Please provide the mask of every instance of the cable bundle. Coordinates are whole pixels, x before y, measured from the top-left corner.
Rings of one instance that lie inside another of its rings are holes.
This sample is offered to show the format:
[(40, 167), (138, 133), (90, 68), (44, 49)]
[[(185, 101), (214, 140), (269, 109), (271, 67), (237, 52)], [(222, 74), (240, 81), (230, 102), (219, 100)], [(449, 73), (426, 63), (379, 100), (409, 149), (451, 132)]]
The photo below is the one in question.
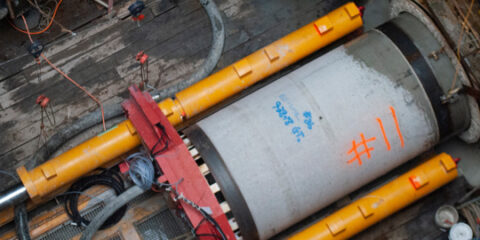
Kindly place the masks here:
[[(111, 170), (104, 170), (102, 173), (81, 178), (71, 186), (68, 192), (72, 194), (65, 195), (65, 203), (64, 207), (66, 212), (72, 221), (79, 226), (87, 226), (90, 222), (90, 221), (81, 216), (78, 208), (78, 204), (79, 196), (87, 189), (95, 185), (103, 185), (112, 188), (115, 192), (117, 196), (125, 191), (124, 183), (121, 177), (118, 173)], [(127, 209), (127, 205), (124, 205), (111, 216), (105, 222), (99, 229), (105, 229), (110, 227), (114, 225), (119, 222), (124, 215)]]
[(147, 154), (142, 152), (138, 152), (129, 156), (126, 160), (129, 165), (129, 175), (133, 182), (138, 186), (144, 190), (150, 189), (154, 181), (155, 174), (153, 165), (152, 161)]

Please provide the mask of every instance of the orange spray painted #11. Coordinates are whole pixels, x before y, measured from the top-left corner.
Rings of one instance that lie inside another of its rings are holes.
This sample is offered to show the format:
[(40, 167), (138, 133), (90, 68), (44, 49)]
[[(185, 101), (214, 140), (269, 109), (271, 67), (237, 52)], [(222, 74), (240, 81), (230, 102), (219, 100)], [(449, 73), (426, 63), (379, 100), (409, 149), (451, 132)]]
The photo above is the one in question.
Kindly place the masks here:
[[(352, 142), (352, 148), (346, 153), (350, 155), (352, 154), (355, 156), (346, 162), (350, 164), (357, 161), (359, 165), (362, 165), (362, 155), (366, 154), (368, 160), (373, 155), (371, 154), (375, 147), (369, 147), (367, 143), (375, 141), (377, 137), (373, 137), (366, 139), (364, 133), (360, 133), (361, 142), (357, 143), (354, 139)], [(399, 140), (402, 148), (404, 148), (405, 144), (404, 140), (398, 121), (394, 107), (390, 105), (390, 109), (393, 120), (394, 121)], [(378, 124), (383, 136), (387, 151), (391, 150), (390, 142), (384, 128), (383, 123), (381, 118), (376, 118)], [(363, 150), (359, 152), (359, 147), (363, 148)]]

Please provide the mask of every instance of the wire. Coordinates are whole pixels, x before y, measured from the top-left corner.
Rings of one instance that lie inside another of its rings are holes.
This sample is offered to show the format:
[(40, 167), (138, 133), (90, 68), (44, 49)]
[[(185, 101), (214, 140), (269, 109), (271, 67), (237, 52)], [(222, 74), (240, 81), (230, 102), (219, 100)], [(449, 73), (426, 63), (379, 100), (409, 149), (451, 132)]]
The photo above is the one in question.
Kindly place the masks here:
[(200, 237), (215, 237), (217, 239), (222, 239), (219, 235), (213, 234), (198, 234), (197, 232), (199, 228), (202, 224), (204, 222), (208, 219), (204, 217), (197, 225), (194, 229), (193, 231), (195, 235), (195, 236)]
[[(60, 23), (53, 19), (50, 15), (51, 9), (47, 8), (49, 11), (49, 13), (48, 14), (43, 11), (38, 4), (39, 3), (35, 0), (35, 2), (34, 4), (31, 0), (27, 0), (28, 3), (32, 6), (36, 8), (44, 17), (47, 22), (45, 27), (48, 26), (49, 22), (48, 19), (50, 19), (56, 24), (60, 27), (62, 32), (68, 32), (73, 35), (75, 35), (75, 33), (69, 29), (64, 26)], [(45, 3), (46, 4), (47, 4), (51, 1), (54, 1), (56, 7), (58, 4), (59, 3), (55, 0), (50, 0)]]
[(84, 88), (66, 74), (58, 68), (47, 59), (43, 53), (42, 52), (41, 56), (48, 64), (63, 76), (73, 84), (84, 92), (97, 103), (100, 107), (102, 114), (102, 121), (104, 130), (106, 131), (106, 127), (105, 120), (103, 105), (99, 100)]
[[(48, 25), (43, 30), (36, 32), (29, 32), (28, 27), (25, 23), (26, 31), (23, 30), (17, 27), (9, 20), (10, 25), (15, 29), (20, 32), (25, 33), (29, 35), (33, 35), (41, 34), (50, 28), (53, 22), (56, 15), (58, 9), (63, 0), (60, 0), (57, 4), (55, 8), (54, 12)], [(24, 22), (26, 22), (24, 17), (22, 14), (22, 18), (24, 19)], [(32, 38), (29, 36), (30, 40)]]
[(129, 166), (129, 170), (128, 172), (130, 177), (135, 184), (140, 187), (144, 190), (150, 189), (153, 183), (155, 175), (154, 167), (152, 161), (148, 156), (148, 155), (143, 152), (139, 152), (133, 154), (126, 158), (126, 161)]
[[(183, 194), (178, 192), (176, 189), (177, 189), (177, 185), (181, 183), (184, 179), (180, 179), (177, 183), (173, 184), (174, 185), (163, 183), (156, 183), (158, 186), (163, 188), (168, 192), (172, 192), (175, 196), (174, 201), (176, 201), (180, 200), (186, 203), (191, 206), (202, 214), (203, 217), (213, 225), (220, 235), (221, 236), (217, 236), (218, 238), (223, 240), (227, 240), (225, 233), (223, 231), (216, 220), (202, 208), (192, 201), (186, 198)], [(202, 220), (195, 228), (195, 233), (196, 235), (196, 230), (198, 230), (199, 225), (204, 221)], [(199, 236), (204, 235), (202, 234), (198, 234)]]
[[(97, 103), (100, 107), (102, 115), (102, 120), (104, 131), (106, 131), (106, 127), (105, 120), (103, 105), (99, 100), (79, 84), (71, 78), (59, 68), (49, 61), (43, 53), (41, 53), (41, 57), (54, 69), (68, 80), (73, 84), (84, 92)], [(22, 15), (21, 15), (27, 31), (27, 34), (31, 43), (33, 43), (33, 40), (30, 33), (27, 22), (24, 16)]]
[(200, 208), (199, 210), (206, 219), (214, 225), (218, 232), (219, 232), (220, 236), (219, 238), (223, 240), (227, 240), (227, 239), (223, 231), (216, 220), (209, 214), (202, 209)]
[[(68, 192), (64, 194), (65, 198), (64, 207), (67, 214), (74, 223), (78, 226), (86, 226), (91, 222), (80, 215), (78, 207), (79, 196), (87, 189), (93, 186), (97, 185), (101, 185), (109, 187), (113, 189), (118, 196), (125, 191), (123, 180), (117, 172), (110, 170), (104, 170), (102, 173), (81, 178), (71, 186)], [(110, 227), (114, 225), (119, 222), (126, 212), (127, 208), (127, 204), (117, 211), (110, 217), (104, 222), (100, 229), (105, 229)]]
[(18, 180), (18, 177), (12, 173), (7, 171), (1, 170), (0, 169), (0, 174), (8, 175), (9, 176), (15, 179), (16, 180)]
[(29, 39), (32, 44), (33, 44), (33, 40), (31, 36), (32, 34), (30, 33), (28, 25), (26, 20), (24, 16), (22, 14), (21, 16), (22, 18), (25, 26), (26, 28), (26, 32)]
[[(457, 57), (459, 60), (460, 62), (460, 49), (462, 44), (462, 40), (464, 32), (464, 27), (465, 29), (466, 24), (465, 24), (469, 17), (473, 8), (474, 0), (471, 0), (471, 2), (466, 15), (465, 15), (463, 20), (461, 29), (457, 43), (457, 49), (456, 53)], [(448, 93), (448, 96), (451, 96), (453, 93), (455, 89), (456, 84), (459, 70), (460, 66), (459, 67), (460, 63), (459, 61), (456, 65), (454, 78), (451, 85), (450, 89)]]
[[(156, 124), (156, 127), (160, 129), (161, 133), (161, 135), (157, 142), (155, 143), (150, 152), (152, 153), (150, 154), (154, 157), (168, 149), (169, 139), (164, 126), (160, 123)], [(162, 143), (163, 143), (163, 147), (159, 150), (157, 151), (153, 151)]]

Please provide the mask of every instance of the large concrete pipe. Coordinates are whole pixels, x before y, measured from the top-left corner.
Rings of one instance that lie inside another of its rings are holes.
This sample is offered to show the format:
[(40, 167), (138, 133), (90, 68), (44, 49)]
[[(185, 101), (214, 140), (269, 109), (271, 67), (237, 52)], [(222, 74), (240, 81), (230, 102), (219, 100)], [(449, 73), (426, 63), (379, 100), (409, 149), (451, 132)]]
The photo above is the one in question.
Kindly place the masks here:
[(259, 90), (207, 117), (185, 132), (197, 148), (213, 174), (230, 206), (245, 239), (267, 239), (430, 148), (442, 140), (467, 128), (470, 118), (466, 97), (459, 96), (453, 101), (444, 101), (455, 72), (455, 67), (447, 56), (440, 54), (438, 59), (428, 57), (430, 53), (442, 48), (427, 28), (410, 13), (402, 13), (395, 19), (333, 50)]

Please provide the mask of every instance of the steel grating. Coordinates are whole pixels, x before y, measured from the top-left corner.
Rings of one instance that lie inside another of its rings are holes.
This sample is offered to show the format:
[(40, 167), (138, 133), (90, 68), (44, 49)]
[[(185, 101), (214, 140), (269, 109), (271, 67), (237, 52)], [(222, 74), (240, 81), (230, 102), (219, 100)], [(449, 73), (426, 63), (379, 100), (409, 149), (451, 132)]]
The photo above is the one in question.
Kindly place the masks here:
[[(70, 239), (79, 234), (82, 232), (82, 229), (75, 225), (73, 225), (71, 219), (63, 224), (56, 228), (44, 234), (37, 238), (35, 239), (38, 240), (51, 240), (66, 239)], [(103, 203), (99, 203), (90, 209), (81, 213), (81, 215), (87, 219), (88, 220), (92, 220), (104, 207)]]
[(140, 222), (135, 224), (135, 227), (140, 236), (144, 239), (153, 240), (165, 240), (179, 237), (189, 231), (185, 226), (183, 222), (177, 217), (168, 209), (166, 209), (155, 214)]

